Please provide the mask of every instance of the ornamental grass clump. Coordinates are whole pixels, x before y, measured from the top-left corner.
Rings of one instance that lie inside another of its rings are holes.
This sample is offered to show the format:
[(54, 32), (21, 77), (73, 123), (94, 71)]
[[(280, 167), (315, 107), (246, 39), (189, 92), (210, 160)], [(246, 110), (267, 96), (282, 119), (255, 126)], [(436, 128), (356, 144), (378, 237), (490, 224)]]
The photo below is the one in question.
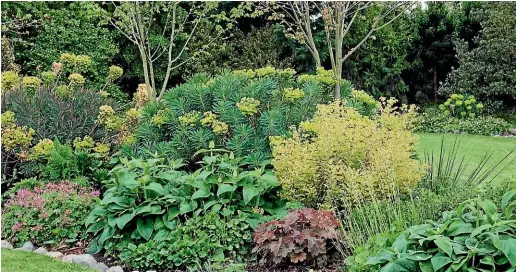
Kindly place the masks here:
[(298, 129), (292, 130), (292, 137), (287, 139), (276, 139), (273, 143), (273, 164), (283, 187), (283, 197), (291, 201), (300, 201), (308, 207), (341, 207), (346, 204), (371, 199), (384, 199), (400, 193), (409, 191), (425, 176), (425, 167), (412, 158), (416, 137), (411, 131), (415, 117), (414, 108), (405, 106), (400, 108), (394, 107), (395, 99), (388, 100), (382, 99), (382, 108), (377, 116), (372, 119), (360, 114), (353, 108), (342, 106), (340, 100), (328, 105), (318, 105), (316, 114), (312, 120), (301, 123)]
[(2, 213), (2, 237), (9, 240), (16, 245), (20, 245), (27, 241), (31, 241), (36, 244), (41, 245), (45, 244), (54, 245), (58, 245), (65, 244), (72, 245), (87, 238), (86, 228), (84, 222), (88, 214), (94, 207), (98, 198), (99, 192), (86, 187), (82, 187), (75, 183), (65, 180), (60, 182), (43, 184), (30, 188), (21, 188), (14, 193), (10, 195), (3, 208)]

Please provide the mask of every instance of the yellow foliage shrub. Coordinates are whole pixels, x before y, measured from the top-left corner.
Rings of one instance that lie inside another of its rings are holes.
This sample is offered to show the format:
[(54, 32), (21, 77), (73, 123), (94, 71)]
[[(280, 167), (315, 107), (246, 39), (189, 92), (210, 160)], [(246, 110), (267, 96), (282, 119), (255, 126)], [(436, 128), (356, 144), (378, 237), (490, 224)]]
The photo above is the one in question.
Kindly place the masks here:
[(398, 193), (408, 191), (420, 181), (425, 173), (425, 167), (411, 157), (417, 137), (410, 130), (415, 119), (414, 108), (404, 107), (400, 109), (392, 107), (395, 100), (383, 101), (379, 116), (373, 119), (360, 115), (354, 108), (342, 106), (341, 102), (337, 101), (329, 105), (318, 105), (317, 112), (312, 120), (301, 123), (299, 129), (294, 129), (292, 138), (285, 139), (276, 137), (271, 141), (273, 148), (273, 164), (283, 187), (282, 196), (290, 201), (299, 201), (310, 207), (332, 208), (373, 198), (379, 199), (386, 198)]

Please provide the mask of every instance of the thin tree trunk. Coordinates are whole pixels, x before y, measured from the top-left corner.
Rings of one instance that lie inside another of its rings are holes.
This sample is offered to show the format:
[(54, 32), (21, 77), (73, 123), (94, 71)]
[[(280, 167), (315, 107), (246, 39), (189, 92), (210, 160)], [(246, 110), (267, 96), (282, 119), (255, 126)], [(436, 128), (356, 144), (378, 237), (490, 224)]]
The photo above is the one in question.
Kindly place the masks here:
[(436, 68), (434, 65), (433, 74), (433, 83), (434, 97), (434, 101), (437, 101), (437, 92), (438, 88), (437, 83), (437, 73)]

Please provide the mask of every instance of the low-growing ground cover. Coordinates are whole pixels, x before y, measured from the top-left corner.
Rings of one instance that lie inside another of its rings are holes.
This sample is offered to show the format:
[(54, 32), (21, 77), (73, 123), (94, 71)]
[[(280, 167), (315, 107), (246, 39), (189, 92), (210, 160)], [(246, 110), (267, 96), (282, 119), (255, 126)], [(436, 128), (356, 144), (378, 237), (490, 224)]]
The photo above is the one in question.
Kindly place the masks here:
[[(456, 140), (461, 143), (458, 152), (458, 157), (466, 156), (466, 160), (470, 162), (467, 167), (465, 173), (470, 173), (474, 168), (478, 166), (483, 157), (492, 152), (490, 163), (494, 163), (499, 161), (509, 154), (512, 150), (516, 148), (516, 139), (512, 138), (496, 137), (465, 134), (450, 134), (428, 133), (417, 133), (419, 140), (416, 145), (418, 156), (423, 159), (425, 152), (433, 152), (437, 155), (441, 147), (441, 142), (444, 136), (444, 145), (450, 150)], [(512, 159), (516, 158), (516, 153), (513, 152), (506, 160), (504, 164), (508, 167), (498, 175), (493, 181), (500, 182), (516, 179), (516, 162), (509, 163)]]
[(2, 271), (7, 272), (38, 272), (42, 271), (49, 272), (94, 272), (95, 270), (76, 264), (61, 262), (54, 258), (30, 252), (5, 249), (1, 249), (1, 255)]

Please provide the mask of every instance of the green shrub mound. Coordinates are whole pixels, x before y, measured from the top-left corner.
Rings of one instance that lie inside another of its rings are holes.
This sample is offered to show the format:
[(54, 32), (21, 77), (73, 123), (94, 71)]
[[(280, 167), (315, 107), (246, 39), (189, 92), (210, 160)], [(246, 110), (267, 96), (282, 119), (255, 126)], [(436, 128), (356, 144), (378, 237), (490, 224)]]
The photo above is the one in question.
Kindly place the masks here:
[(473, 118), (460, 118), (447, 115), (437, 108), (433, 107), (429, 107), (423, 111), (423, 112), (418, 118), (418, 131), (422, 132), (441, 133), (450, 133), (465, 132), (470, 134), (485, 135), (492, 135), (501, 133), (510, 127), (509, 123), (502, 119), (491, 116), (477, 116)]
[(210, 141), (214, 141), (217, 147), (226, 148), (234, 152), (236, 156), (247, 156), (254, 162), (261, 161), (271, 153), (267, 137), (286, 134), (290, 126), (311, 118), (318, 103), (330, 100), (329, 89), (314, 81), (297, 84), (292, 71), (278, 70), (268, 66), (269, 71), (258, 69), (256, 75), (252, 69), (250, 75), (226, 72), (214, 77), (203, 74), (195, 75), (182, 84), (168, 91), (164, 96), (162, 103), (149, 105), (143, 110), (141, 122), (137, 132), (138, 141), (145, 149), (167, 153), (173, 157), (191, 159), (197, 150), (207, 148)]
[(381, 271), (506, 271), (513, 271), (516, 266), (516, 218), (514, 213), (516, 206), (516, 190), (511, 190), (503, 196), (500, 207), (489, 200), (479, 198), (471, 199), (460, 204), (456, 210), (443, 214), (443, 219), (438, 222), (430, 221), (425, 224), (412, 226), (398, 236), (392, 246), (383, 249), (374, 257), (367, 260), (367, 265), (381, 268)]

